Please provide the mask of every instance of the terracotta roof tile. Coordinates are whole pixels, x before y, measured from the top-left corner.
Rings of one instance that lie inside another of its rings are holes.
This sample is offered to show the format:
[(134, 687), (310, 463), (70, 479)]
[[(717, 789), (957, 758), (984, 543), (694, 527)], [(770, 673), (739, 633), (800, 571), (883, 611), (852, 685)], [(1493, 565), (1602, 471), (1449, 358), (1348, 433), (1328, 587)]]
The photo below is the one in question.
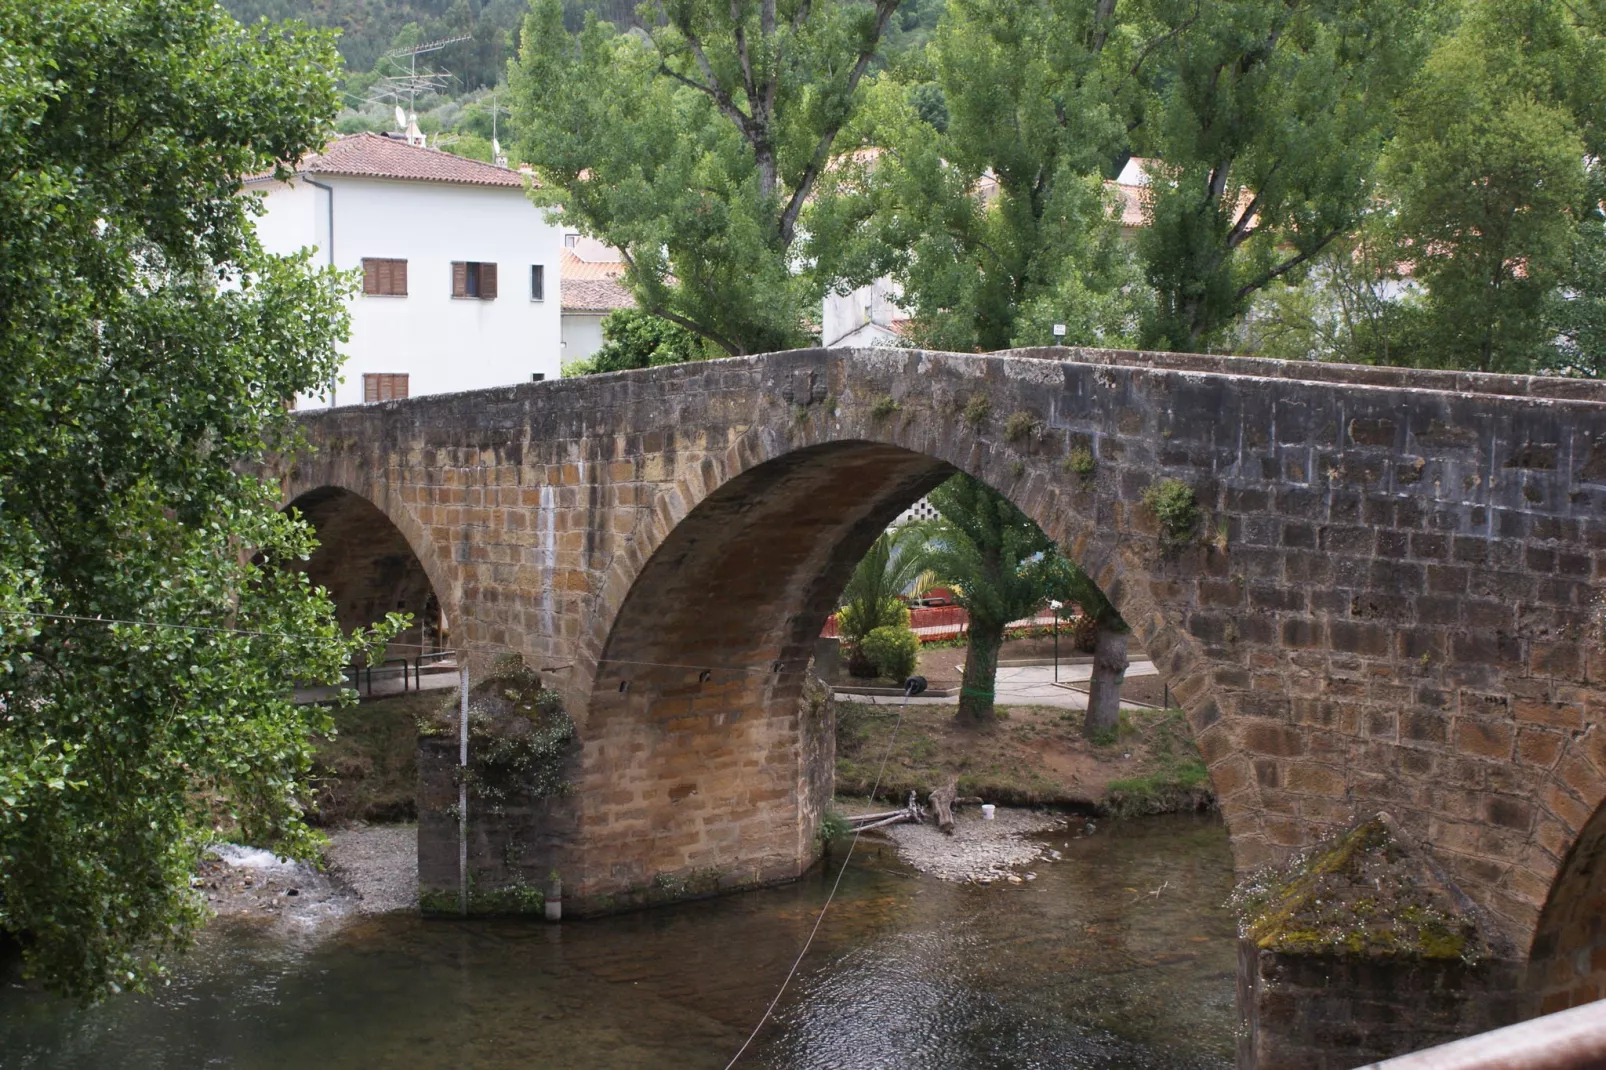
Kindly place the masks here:
[(588, 261), (576, 256), (572, 250), (565, 248), (562, 252), (560, 263), (561, 278), (567, 283), (572, 281), (617, 279), (625, 271), (626, 265), (621, 261)]
[[(411, 145), (402, 140), (373, 133), (360, 133), (337, 138), (321, 152), (304, 157), (293, 169), (299, 174), (307, 173), (520, 188), (526, 183), (520, 172), (430, 148)], [(272, 176), (260, 175), (251, 178), (260, 181)]]
[(562, 279), (561, 292), (562, 311), (579, 312), (606, 312), (618, 309), (635, 307), (635, 302), (629, 291), (614, 278), (576, 279), (565, 274)]

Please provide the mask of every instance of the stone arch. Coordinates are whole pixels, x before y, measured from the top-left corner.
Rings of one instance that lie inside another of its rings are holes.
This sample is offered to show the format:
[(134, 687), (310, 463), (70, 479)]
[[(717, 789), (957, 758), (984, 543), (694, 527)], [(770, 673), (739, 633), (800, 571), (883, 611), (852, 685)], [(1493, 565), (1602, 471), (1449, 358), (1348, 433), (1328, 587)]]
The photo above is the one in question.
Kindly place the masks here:
[(1546, 1014), (1606, 997), (1606, 802), (1601, 803), (1585, 823), (1560, 866), (1541, 914), (1528, 955), (1528, 988), (1535, 1012)]
[[(790, 879), (809, 863), (818, 817), (829, 800), (834, 762), (829, 718), (815, 724), (799, 707), (803, 673), (817, 636), (850, 572), (876, 535), (910, 503), (959, 469), (978, 477), (1013, 500), (1101, 584), (1185, 701), (1196, 731), (1221, 736), (1220, 718), (1188, 635), (1167, 622), (1147, 594), (1150, 576), (1135, 554), (1096, 534), (1086, 501), (1078, 502), (1061, 457), (994, 447), (970, 433), (932, 435), (929, 429), (850, 417), (833, 423), (815, 419), (785, 435), (768, 426), (752, 429), (658, 495), (635, 542), (608, 573), (582, 654), (585, 715), (581, 823), (589, 853), (609, 859), (607, 871), (582, 866), (579, 890), (640, 886), (655, 879), (728, 881), (731, 886)], [(1223, 808), (1230, 824), (1254, 825), (1253, 787), (1231, 770)], [(1217, 747), (1218, 760), (1234, 762), (1229, 748)]]
[(391, 518), (364, 496), (340, 486), (324, 485), (297, 494), (285, 507), (296, 510), (316, 531), (319, 544), (309, 560), (296, 564), (314, 583), (328, 589), (335, 604), (338, 623), (346, 631), (368, 626), (391, 612), (408, 612), (414, 617), (412, 626), (397, 636), (384, 653), (386, 657), (410, 657), (450, 648), (449, 627), (455, 616), (455, 605), (443, 599), (437, 571)]

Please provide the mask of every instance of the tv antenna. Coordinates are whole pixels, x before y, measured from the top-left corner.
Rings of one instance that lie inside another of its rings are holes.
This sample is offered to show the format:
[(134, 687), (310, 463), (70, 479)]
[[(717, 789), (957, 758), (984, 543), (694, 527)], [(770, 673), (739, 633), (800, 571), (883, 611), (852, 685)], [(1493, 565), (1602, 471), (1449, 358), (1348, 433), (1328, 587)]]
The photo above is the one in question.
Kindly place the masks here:
[[(410, 128), (416, 121), (416, 98), (419, 93), (438, 92), (444, 90), (453, 77), (449, 73), (426, 66), (421, 71), (417, 57), (441, 50), (450, 45), (473, 39), (471, 35), (460, 35), (410, 47), (394, 49), (383, 54), (379, 59), (396, 61), (407, 60), (406, 73), (388, 75), (380, 79), (370, 99), (376, 103), (391, 102), (397, 105), (398, 126), (411, 134)], [(402, 115), (401, 102), (405, 98), (407, 105), (406, 114)]]

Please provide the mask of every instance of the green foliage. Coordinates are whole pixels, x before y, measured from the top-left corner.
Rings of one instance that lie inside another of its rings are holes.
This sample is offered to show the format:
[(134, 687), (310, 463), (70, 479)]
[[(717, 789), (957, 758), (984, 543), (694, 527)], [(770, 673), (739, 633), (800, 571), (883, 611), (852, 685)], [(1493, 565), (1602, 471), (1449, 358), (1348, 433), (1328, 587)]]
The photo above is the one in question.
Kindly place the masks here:
[(1139, 776), (1110, 781), (1100, 802), (1101, 808), (1115, 816), (1127, 817), (1168, 812), (1203, 809), (1214, 800), (1208, 770), (1195, 743), (1183, 712), (1175, 709), (1158, 712), (1123, 710), (1111, 744), (1139, 734), (1145, 737), (1152, 767)]
[(605, 373), (681, 363), (703, 359), (703, 342), (692, 332), (664, 318), (634, 309), (619, 309), (611, 312), (603, 319), (602, 328), (605, 344), (588, 359), (569, 363), (562, 368), (565, 376)]
[(908, 625), (894, 625), (875, 628), (866, 634), (861, 643), (863, 655), (874, 665), (878, 677), (903, 681), (913, 674), (919, 657), (920, 642), (918, 637)]
[(822, 817), (818, 826), (817, 835), (822, 845), (828, 845), (837, 840), (851, 835), (852, 829), (845, 817), (839, 812), (834, 809), (829, 809)]
[(277, 510), (278, 484), (246, 474), (271, 453), (297, 444), (284, 400), (330, 379), (346, 329), (342, 279), (312, 270), (306, 258), (263, 255), (249, 225), (258, 200), (239, 193), (242, 178), (323, 145), (335, 108), (333, 44), (302, 29), (246, 30), (205, 0), (0, 2), (0, 254), (0, 362), (15, 385), (0, 421), (0, 892), (0, 928), (22, 943), (28, 969), (58, 990), (86, 998), (148, 983), (162, 951), (184, 944), (204, 913), (188, 882), (215, 829), (284, 854), (309, 858), (319, 840), (301, 819), (315, 733), (330, 729), (328, 710), (291, 701), (294, 681), (339, 682), (343, 665), (367, 643), (343, 636), (327, 598), (287, 565), (311, 554), (311, 529)]
[(1069, 344), (1129, 343), (1143, 291), (1101, 182), (1101, 171), (1116, 157), (1137, 107), (1139, 82), (1125, 73), (1142, 62), (1136, 35), (1119, 27), (1114, 5), (1054, 0), (950, 0), (924, 63), (885, 76), (871, 92), (860, 136), (885, 152), (839, 162), (810, 222), (818, 237), (811, 250), (827, 271), (857, 283), (888, 274), (901, 285), (921, 344), (955, 351), (992, 350), (1020, 344), (1048, 344), (1054, 322), (1067, 323)]
[(631, 31), (592, 19), (576, 38), (564, 30), (561, 0), (535, 0), (525, 25), (520, 57), (509, 72), (520, 157), (533, 164), (541, 181), (533, 197), (585, 231), (625, 251), (631, 260), (626, 278), (641, 309), (672, 319), (732, 354), (779, 350), (811, 341), (823, 287), (796, 247), (801, 213), (858, 103), (860, 85), (898, 0), (878, 0), (874, 7), (834, 0), (769, 7), (698, 0), (660, 7), (648, 26)]
[(1095, 459), (1091, 450), (1085, 446), (1078, 446), (1071, 449), (1063, 463), (1066, 470), (1074, 473), (1086, 479), (1092, 476), (1095, 470)]
[(908, 524), (882, 533), (857, 565), (842, 593), (837, 619), (839, 633), (846, 645), (856, 646), (873, 630), (883, 627), (908, 627), (911, 614), (901, 598), (927, 568), (925, 556), (926, 533), (920, 525)]
[[(567, 794), (572, 790), (567, 773), (577, 731), (557, 692), (543, 687), (538, 673), (527, 668), (515, 655), (499, 662), (488, 677), (474, 686), (469, 699), (469, 762), (465, 775), (473, 806), (481, 812), (500, 813), (511, 803)], [(459, 702), (455, 696), (438, 701), (433, 722), (423, 734), (436, 736), (456, 729)]]
[(1211, 343), (1246, 310), (1253, 295), (1272, 281), (1300, 271), (1324, 249), (1356, 228), (1372, 196), (1372, 171), (1394, 117), (1393, 104), (1431, 40), (1442, 5), (1414, 0), (1323, 0), (1300, 4), (1261, 0), (1236, 4), (1162, 5), (1158, 20), (1180, 36), (1145, 114), (1146, 139), (1165, 166), (1152, 184), (1151, 224), (1140, 233), (1139, 247), (1156, 300), (1143, 322), (1142, 342), (1150, 348), (1199, 349)]
[[(338, 48), (346, 69), (351, 72), (402, 73), (408, 61), (382, 58), (387, 50), (469, 34), (472, 40), (455, 43), (424, 58), (434, 67), (450, 71), (457, 83), (471, 89), (494, 84), (505, 70), (525, 6), (517, 0), (491, 0), (485, 4), (443, 3), (438, 0), (387, 0), (382, 4), (365, 3), (361, 0), (228, 0), (223, 6), (235, 17), (248, 24), (262, 18), (275, 22), (293, 18), (317, 27), (339, 31)], [(348, 78), (347, 91), (359, 95), (371, 85), (373, 78)]]
[(1036, 438), (1042, 429), (1042, 423), (1031, 413), (1024, 411), (1015, 411), (1006, 418), (1004, 428), (1006, 440), (1014, 442), (1024, 439), (1029, 440)]
[(937, 487), (928, 498), (940, 517), (931, 525), (926, 565), (955, 585), (957, 602), (968, 610), (970, 621), (970, 640), (960, 699), (960, 716), (969, 720), (992, 717), (997, 652), (1007, 624), (1037, 610), (1047, 596), (1053, 546), (1041, 529), (1005, 497), (969, 475), (959, 474)]
[(1552, 297), (1581, 275), (1574, 250), (1600, 232), (1599, 184), (1590, 182), (1592, 162), (1606, 146), (1606, 125), (1599, 108), (1606, 91), (1606, 43), (1574, 26), (1565, 6), (1542, 0), (1472, 0), (1458, 29), (1439, 45), (1403, 103), (1401, 129), (1386, 155), (1388, 191), (1397, 211), (1392, 227), (1400, 258), (1414, 263), (1414, 276), (1426, 286), (1425, 329), (1433, 344), (1424, 357), (1434, 365), (1486, 371), (1526, 372), (1544, 364), (1557, 332)]
[(991, 400), (985, 393), (978, 393), (971, 396), (967, 401), (962, 411), (963, 420), (974, 429), (980, 429), (987, 423), (991, 415)]
[(1163, 540), (1175, 543), (1184, 542), (1193, 535), (1199, 518), (1198, 506), (1192, 488), (1180, 480), (1171, 478), (1154, 481), (1144, 492), (1142, 502), (1155, 516), (1159, 523)]
[(873, 419), (878, 421), (883, 420), (898, 411), (900, 407), (896, 400), (890, 395), (882, 395), (872, 404), (871, 415)]

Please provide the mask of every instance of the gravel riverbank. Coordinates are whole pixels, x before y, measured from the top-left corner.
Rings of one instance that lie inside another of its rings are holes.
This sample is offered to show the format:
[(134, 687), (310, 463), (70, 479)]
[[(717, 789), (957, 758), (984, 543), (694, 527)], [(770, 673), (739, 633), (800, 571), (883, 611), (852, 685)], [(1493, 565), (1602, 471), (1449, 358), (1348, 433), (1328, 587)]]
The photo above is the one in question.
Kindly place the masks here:
[(901, 824), (884, 827), (867, 835), (882, 835), (895, 844), (902, 859), (922, 872), (944, 880), (989, 883), (1000, 881), (1019, 883), (1029, 878), (1019, 871), (1034, 863), (1056, 861), (1059, 851), (1030, 837), (1036, 833), (1066, 829), (1074, 822), (1077, 836), (1092, 824), (1081, 818), (1024, 809), (998, 808), (994, 820), (982, 820), (978, 807), (966, 806), (957, 809), (954, 834), (942, 834), (934, 824)]
[(326, 868), (322, 871), (308, 864), (279, 859), (264, 850), (222, 843), (211, 849), (194, 881), (217, 917), (269, 924), (291, 930), (308, 930), (354, 914), (373, 914), (414, 909), (417, 903), (416, 863), (416, 825), (355, 825), (331, 831), (325, 854)]

